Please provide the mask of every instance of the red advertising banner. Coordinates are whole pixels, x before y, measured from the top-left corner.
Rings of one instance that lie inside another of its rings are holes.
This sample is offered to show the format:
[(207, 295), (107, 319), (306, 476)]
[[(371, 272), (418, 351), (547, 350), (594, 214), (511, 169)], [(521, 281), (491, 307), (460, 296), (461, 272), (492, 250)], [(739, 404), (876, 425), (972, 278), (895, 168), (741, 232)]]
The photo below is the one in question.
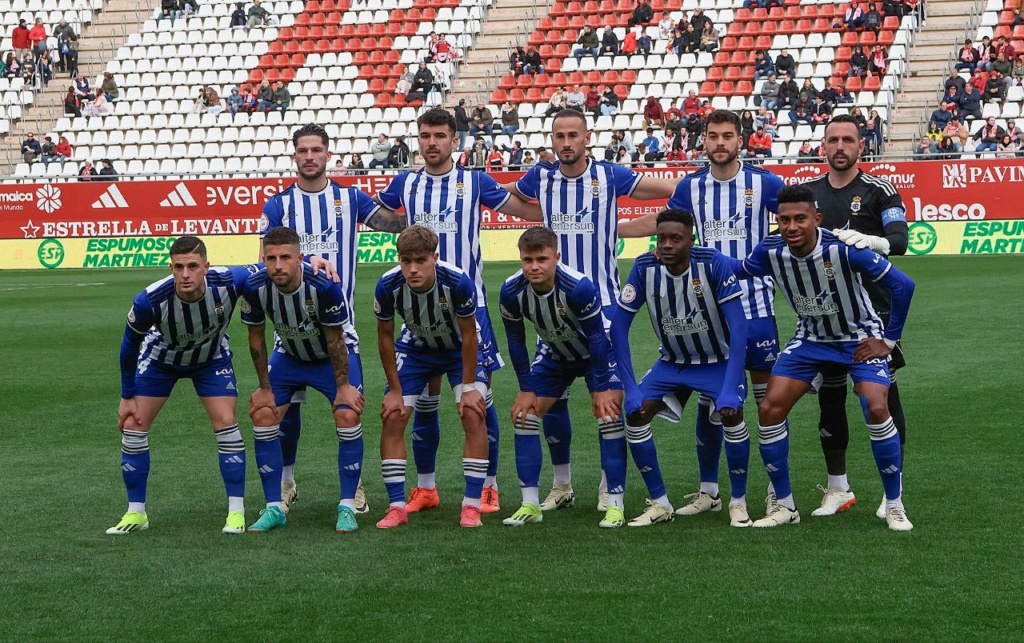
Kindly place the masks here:
[[(254, 234), (258, 232), (260, 211), (265, 202), (292, 182), (285, 179), (238, 179), (215, 180), (139, 181), (0, 185), (0, 239), (82, 238)], [(862, 163), (864, 171), (890, 180), (902, 194), (910, 222), (965, 221), (1024, 219), (1021, 196), (1024, 185), (1024, 159), (996, 159), (972, 161), (923, 161)], [(826, 172), (826, 165), (768, 165), (788, 183), (802, 182)], [(388, 184), (389, 175), (335, 176), (341, 184), (357, 186), (372, 195)], [(662, 204), (625, 198), (619, 201), (621, 218), (633, 218), (657, 211)], [(484, 227), (488, 229), (509, 229), (529, 226), (496, 212), (485, 211)], [(642, 169), (659, 177), (676, 178), (695, 168)], [(514, 182), (521, 174), (505, 172), (492, 175), (501, 183)]]

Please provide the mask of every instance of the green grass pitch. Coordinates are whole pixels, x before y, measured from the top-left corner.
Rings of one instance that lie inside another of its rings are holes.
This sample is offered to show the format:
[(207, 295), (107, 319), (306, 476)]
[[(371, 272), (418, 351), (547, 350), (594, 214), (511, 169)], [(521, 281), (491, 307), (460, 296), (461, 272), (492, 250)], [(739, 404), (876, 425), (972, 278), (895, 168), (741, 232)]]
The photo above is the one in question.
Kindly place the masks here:
[[(371, 508), (355, 535), (341, 536), (333, 530), (337, 497), (336, 442), (326, 403), (317, 397), (306, 407), (297, 476), (302, 495), (286, 530), (264, 535), (222, 536), (226, 508), (211, 429), (190, 385), (181, 384), (153, 429), (149, 496), (150, 532), (121, 538), (103, 535), (125, 510), (115, 418), (119, 386), (117, 352), (132, 294), (164, 274), (156, 270), (19, 272), (0, 273), (3, 378), (0, 474), (4, 483), (0, 569), (0, 639), (7, 640), (609, 640), (891, 640), (1016, 639), (1021, 636), (1024, 563), (1019, 491), (1022, 415), (1022, 257), (900, 259), (897, 264), (919, 283), (905, 339), (910, 367), (900, 373), (910, 431), (904, 499), (915, 528), (911, 534), (892, 534), (873, 514), (882, 493), (860, 414), (851, 394), (851, 481), (860, 503), (850, 511), (832, 519), (810, 518), (825, 476), (816, 433), (816, 403), (804, 399), (792, 415), (792, 476), (802, 524), (766, 531), (730, 529), (724, 511), (645, 529), (600, 530), (594, 505), (599, 474), (596, 430), (582, 385), (575, 390), (573, 461), (578, 507), (549, 514), (543, 523), (514, 531), (500, 525), (519, 503), (507, 409), (517, 391), (510, 367), (496, 375), (495, 395), (503, 423), (501, 472), (502, 512), (478, 530), (459, 530), (461, 432), (448, 391), (444, 395), (439, 483), (443, 506), (390, 533), (373, 528), (386, 506), (377, 446), (382, 381), (369, 298), (383, 267), (361, 267), (356, 303), (367, 390), (365, 477)], [(678, 505), (697, 485), (692, 406), (682, 424), (656, 423), (655, 433), (671, 499)], [(247, 516), (251, 523), (262, 503), (245, 406), (238, 411), (249, 451)], [(239, 320), (232, 327), (242, 401), (256, 383)], [(646, 319), (637, 319), (633, 344), (638, 370), (651, 361), (656, 347)], [(760, 517), (766, 479), (754, 443), (748, 505)], [(645, 495), (641, 478), (630, 463), (627, 516), (641, 512)], [(485, 267), (493, 309), (501, 280), (516, 269), (510, 263)], [(780, 299), (780, 329), (785, 342), (793, 328), (793, 315)], [(547, 463), (542, 474), (542, 494), (551, 480)], [(757, 420), (748, 400), (748, 424)]]

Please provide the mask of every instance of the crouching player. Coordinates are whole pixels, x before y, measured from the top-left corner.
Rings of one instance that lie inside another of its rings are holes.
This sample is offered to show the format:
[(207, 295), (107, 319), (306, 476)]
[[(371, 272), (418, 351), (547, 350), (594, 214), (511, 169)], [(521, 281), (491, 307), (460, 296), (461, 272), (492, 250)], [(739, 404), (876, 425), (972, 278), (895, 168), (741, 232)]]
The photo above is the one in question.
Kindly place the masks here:
[[(405, 499), (405, 484), (407, 457), (404, 435), (411, 409), (431, 378), (446, 374), (453, 389), (465, 434), (463, 461), (465, 488), (460, 520), (462, 527), (479, 527), (481, 495), (488, 465), (488, 441), (485, 424), (488, 373), (480, 352), (476, 313), (478, 305), (477, 289), (467, 274), (455, 266), (438, 260), (438, 235), (428, 228), (417, 225), (404, 229), (396, 241), (400, 265), (384, 274), (376, 287), (374, 309), (378, 322), (378, 345), (387, 383), (382, 409), (381, 467), (391, 507), (377, 524), (378, 528), (393, 528), (409, 522)], [(404, 319), (399, 339), (395, 340), (395, 313)]]
[[(249, 343), (259, 386), (250, 399), (250, 414), (254, 427), (255, 454), (267, 505), (259, 520), (248, 529), (252, 532), (263, 532), (287, 525), (281, 487), (283, 459), (278, 428), (294, 393), (308, 387), (317, 390), (331, 402), (339, 444), (338, 463), (341, 493), (337, 514), (336, 531), (347, 534), (358, 529), (355, 514), (355, 494), (360, 478), (363, 448), (360, 418), (364, 402), (362, 394), (348, 379), (349, 363), (343, 327), (350, 316), (341, 286), (325, 277), (315, 275), (310, 264), (304, 262), (298, 234), (290, 228), (279, 227), (271, 230), (264, 237), (264, 268), (252, 275), (243, 294), (242, 320), (249, 328)], [(279, 338), (278, 348), (269, 357), (266, 339), (266, 321), (269, 317)]]
[[(749, 436), (741, 414), (745, 395), (744, 359), (747, 341), (747, 322), (740, 299), (742, 291), (726, 257), (716, 250), (693, 246), (693, 216), (683, 209), (666, 209), (657, 215), (657, 251), (639, 256), (619, 297), (619, 307), (612, 322), (611, 336), (619, 374), (625, 390), (626, 437), (632, 454), (650, 492), (647, 510), (627, 524), (639, 527), (670, 521), (675, 517), (662, 479), (650, 424), (656, 414), (678, 422), (686, 402), (693, 391), (712, 399), (724, 426), (726, 458), (728, 462), (732, 496), (729, 507), (730, 524), (735, 527), (751, 526), (745, 499), (749, 453)], [(645, 303), (660, 344), (660, 356), (638, 385), (635, 379), (629, 345), (629, 329), (636, 314)]]
[[(788, 412), (809, 389), (818, 371), (847, 371), (861, 400), (872, 449), (885, 491), (887, 525), (896, 532), (913, 529), (901, 502), (900, 442), (887, 402), (890, 379), (886, 358), (901, 337), (915, 284), (882, 256), (871, 250), (848, 246), (830, 231), (818, 228), (822, 220), (812, 190), (800, 185), (783, 188), (779, 193), (778, 223), (780, 235), (763, 240), (743, 262), (731, 260), (739, 278), (773, 276), (798, 315), (797, 333), (782, 352), (770, 378), (765, 399), (759, 405), (759, 437), (761, 453), (777, 499), (764, 518), (755, 522), (754, 527), (772, 527), (800, 522), (791, 491), (788, 462)], [(865, 282), (877, 282), (891, 291), (891, 317), (884, 328), (870, 301)]]
[[(508, 526), (519, 526), (543, 520), (539, 497), (539, 476), (543, 457), (539, 434), (541, 420), (557, 401), (567, 399), (571, 383), (584, 377), (592, 397), (592, 408), (600, 430), (602, 467), (608, 477), (609, 505), (600, 527), (613, 528), (624, 525), (623, 498), (626, 470), (626, 446), (620, 407), (621, 387), (613, 371), (598, 291), (588, 277), (560, 263), (558, 235), (549, 228), (535, 227), (526, 231), (518, 242), (522, 269), (506, 281), (501, 290), (500, 309), (520, 390), (511, 410), (515, 436), (516, 463), (523, 497), (522, 507), (502, 523)], [(531, 366), (527, 350), (524, 317), (532, 322), (539, 337), (536, 356)]]

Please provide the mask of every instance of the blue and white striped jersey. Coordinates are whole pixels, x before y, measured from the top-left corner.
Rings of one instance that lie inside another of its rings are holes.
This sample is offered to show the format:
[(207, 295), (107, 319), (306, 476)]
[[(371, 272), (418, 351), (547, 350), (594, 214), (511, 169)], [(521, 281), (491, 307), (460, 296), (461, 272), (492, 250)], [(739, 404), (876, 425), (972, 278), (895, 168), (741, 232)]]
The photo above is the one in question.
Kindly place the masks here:
[[(777, 193), (784, 185), (782, 179), (767, 170), (757, 166), (743, 164), (736, 176), (726, 182), (714, 179), (708, 166), (681, 179), (666, 206), (670, 208), (681, 208), (692, 213), (695, 220), (695, 231), (703, 246), (717, 249), (729, 258), (742, 259), (749, 255), (755, 246), (769, 235), (771, 213), (776, 212), (778, 207)], [(744, 313), (748, 319), (774, 317), (774, 283), (771, 278), (756, 278), (740, 280)]]
[(432, 229), (439, 237), (438, 251), (440, 260), (456, 266), (467, 273), (477, 289), (479, 305), (486, 306), (486, 294), (482, 276), (483, 263), (480, 245), (482, 206), (496, 210), (504, 205), (511, 196), (491, 176), (482, 171), (463, 168), (456, 165), (452, 170), (442, 175), (433, 175), (422, 169), (415, 172), (404, 172), (396, 176), (387, 187), (375, 196), (381, 203), (393, 210), (404, 208), (410, 225), (419, 225)]
[(599, 297), (595, 286), (586, 276), (564, 265), (557, 265), (554, 287), (550, 292), (541, 294), (534, 289), (520, 270), (503, 283), (500, 298), (500, 311), (503, 318), (515, 322), (520, 322), (525, 318), (532, 322), (540, 339), (538, 354), (547, 355), (556, 361), (572, 362), (585, 360), (590, 356), (587, 330), (583, 322), (596, 318), (596, 328), (603, 333), (604, 325)]
[(139, 357), (140, 370), (152, 360), (173, 367), (193, 367), (209, 363), (222, 357), (232, 357), (226, 333), (236, 302), (240, 297), (250, 273), (247, 267), (212, 267), (205, 277), (205, 291), (203, 297), (194, 302), (186, 302), (176, 295), (173, 276), (169, 276), (152, 284), (134, 298), (127, 320), (128, 328), (140, 335), (145, 335)]
[(248, 325), (265, 324), (268, 318), (273, 325), (278, 339), (275, 350), (284, 353), (297, 360), (307, 362), (320, 362), (329, 359), (326, 338), (322, 328), (326, 326), (345, 327), (349, 322), (349, 311), (340, 284), (335, 283), (323, 273), (314, 276), (310, 264), (303, 263), (302, 281), (294, 292), (287, 293), (280, 291), (270, 278), (266, 268), (262, 269), (251, 276), (244, 291), (241, 305), (242, 321)]
[(477, 289), (466, 272), (451, 264), (439, 260), (436, 265), (435, 284), (426, 292), (417, 292), (408, 285), (399, 265), (388, 271), (380, 279), (375, 291), (374, 311), (377, 318), (383, 321), (393, 320), (396, 314), (403, 318), (404, 323), (395, 347), (408, 350), (441, 351), (461, 350), (462, 338), (457, 319), (475, 316), (478, 306)]
[(619, 165), (590, 160), (585, 171), (578, 177), (566, 177), (560, 172), (559, 163), (535, 165), (516, 184), (517, 190), (525, 197), (538, 200), (544, 217), (545, 225), (560, 235), (561, 261), (576, 270), (589, 276), (599, 291), (602, 305), (610, 305), (616, 301), (619, 291), (619, 276), (616, 258), (618, 239), (618, 197), (631, 195), (643, 176), (639, 173)]
[(890, 261), (870, 250), (851, 247), (840, 241), (830, 231), (818, 228), (818, 241), (813, 251), (804, 257), (794, 256), (781, 236), (772, 236), (757, 245), (752, 254), (742, 262), (743, 272), (756, 276), (773, 275), (799, 317), (795, 338), (818, 342), (844, 342), (883, 337), (883, 325), (873, 308), (865, 286), (865, 279), (875, 282), (883, 279), (891, 268)]
[(272, 228), (282, 226), (295, 230), (300, 235), (301, 251), (306, 255), (319, 255), (333, 264), (341, 279), (341, 285), (349, 315), (349, 322), (345, 330), (349, 350), (358, 351), (358, 337), (354, 327), (355, 323), (353, 301), (357, 260), (357, 223), (366, 223), (381, 207), (366, 194), (357, 188), (345, 187), (329, 180), (324, 189), (316, 193), (304, 192), (295, 183), (271, 198), (264, 207), (260, 224), (261, 238)]
[(691, 251), (689, 270), (675, 277), (651, 252), (638, 256), (619, 298), (619, 306), (634, 315), (646, 303), (653, 327), (661, 342), (659, 350), (661, 360), (685, 365), (718, 363), (729, 358), (729, 328), (719, 305), (743, 295), (727, 258), (712, 248), (694, 247)]

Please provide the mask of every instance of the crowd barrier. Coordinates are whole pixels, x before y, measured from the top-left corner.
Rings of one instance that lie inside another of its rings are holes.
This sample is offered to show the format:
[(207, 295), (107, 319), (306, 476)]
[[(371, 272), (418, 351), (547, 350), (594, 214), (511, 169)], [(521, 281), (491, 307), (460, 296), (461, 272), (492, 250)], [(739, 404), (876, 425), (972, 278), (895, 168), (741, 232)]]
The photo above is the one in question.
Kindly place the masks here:
[[(141, 267), (168, 265), (167, 250), (176, 237), (190, 233), (205, 238), (215, 264), (238, 264), (252, 261), (258, 253), (256, 240), (263, 203), (290, 184), (290, 179), (241, 179), (103, 182), (0, 185), (0, 269)], [(981, 160), (882, 162), (861, 164), (865, 172), (886, 178), (898, 188), (906, 206), (910, 232), (909, 255), (942, 255), (1024, 253), (1024, 159), (993, 159)], [(484, 211), (483, 255), (487, 261), (516, 260), (517, 230), (529, 226), (496, 212)], [(358, 260), (365, 263), (395, 262), (394, 235), (366, 230), (359, 233)], [(770, 168), (790, 184), (813, 179), (828, 170), (824, 165), (775, 165)], [(391, 179), (386, 175), (335, 176), (341, 184), (354, 185), (373, 195)], [(624, 198), (619, 200), (620, 216), (627, 219), (658, 211), (663, 204)], [(651, 249), (650, 239), (621, 241), (618, 252), (625, 259)], [(641, 170), (660, 177), (677, 177), (690, 170), (676, 168)], [(500, 184), (516, 180), (521, 173), (494, 173)], [(851, 204), (851, 216), (857, 216), (858, 204)]]

